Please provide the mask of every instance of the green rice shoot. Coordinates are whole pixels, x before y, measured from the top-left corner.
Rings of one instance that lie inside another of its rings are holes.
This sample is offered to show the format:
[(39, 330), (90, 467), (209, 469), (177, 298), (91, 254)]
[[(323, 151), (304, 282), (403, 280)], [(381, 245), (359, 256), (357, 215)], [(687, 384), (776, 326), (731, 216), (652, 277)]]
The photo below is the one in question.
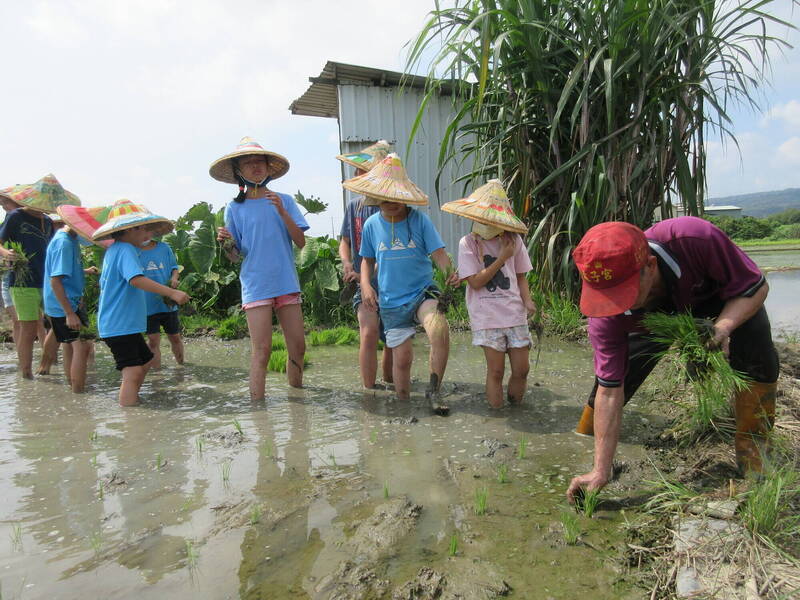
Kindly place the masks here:
[[(268, 370), (272, 372), (285, 373), (287, 368), (288, 358), (288, 351), (284, 349), (276, 350), (273, 347), (268, 364)], [(304, 357), (304, 367), (309, 365), (307, 354)]]
[(30, 263), (30, 258), (25, 252), (20, 242), (10, 241), (5, 242), (5, 247), (9, 250), (14, 251), (17, 256), (16, 260), (12, 262), (6, 260), (0, 261), (0, 272), (4, 275), (8, 273), (14, 273), (15, 277), (15, 286), (21, 283), (30, 283), (29, 278), (31, 274)]
[(450, 540), (448, 553), (451, 558), (457, 555), (458, 549), (458, 540), (457, 536), (454, 532), (451, 536)]
[(308, 337), (308, 341), (311, 346), (328, 346), (333, 345), (337, 346), (350, 345), (357, 345), (359, 342), (359, 331), (348, 327), (341, 326), (335, 328), (311, 331)]
[(504, 464), (500, 464), (498, 467), (498, 472), (497, 477), (498, 483), (503, 484), (508, 482), (508, 467)]
[(565, 543), (572, 546), (577, 545), (580, 533), (580, 529), (577, 517), (573, 512), (566, 510), (562, 510), (560, 519), (563, 528)]
[(475, 492), (474, 511), (477, 516), (482, 516), (486, 514), (488, 495), (488, 491), (486, 487), (478, 488)]

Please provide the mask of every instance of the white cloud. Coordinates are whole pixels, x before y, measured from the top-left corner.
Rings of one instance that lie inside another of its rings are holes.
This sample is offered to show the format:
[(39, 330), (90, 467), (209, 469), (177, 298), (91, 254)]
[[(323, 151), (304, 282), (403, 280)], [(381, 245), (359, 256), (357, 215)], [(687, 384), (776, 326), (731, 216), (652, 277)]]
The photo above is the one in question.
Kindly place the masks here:
[(765, 124), (771, 121), (781, 121), (796, 129), (800, 129), (800, 103), (796, 100), (791, 100), (788, 102), (779, 104), (769, 110), (764, 120)]
[(40, 1), (32, 5), (32, 11), (24, 21), (39, 39), (44, 39), (50, 42), (53, 46), (61, 48), (76, 47), (84, 43), (89, 37), (88, 27), (76, 17), (67, 4)]
[(778, 146), (776, 153), (776, 160), (779, 164), (793, 166), (800, 166), (800, 137), (794, 137), (790, 138)]

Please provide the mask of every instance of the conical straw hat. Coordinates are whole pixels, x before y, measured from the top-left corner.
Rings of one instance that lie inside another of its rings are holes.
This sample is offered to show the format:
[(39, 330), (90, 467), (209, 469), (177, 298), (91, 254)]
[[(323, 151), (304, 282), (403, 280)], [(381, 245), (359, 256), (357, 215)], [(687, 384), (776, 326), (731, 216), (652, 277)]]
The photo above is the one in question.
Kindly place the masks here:
[(469, 197), (449, 202), (441, 206), (441, 210), (454, 214), (488, 225), (497, 227), (505, 230), (522, 234), (526, 234), (528, 230), (524, 223), (515, 216), (509, 200), (500, 180), (494, 178), (471, 193)]
[(381, 140), (356, 153), (337, 155), (336, 158), (341, 161), (351, 165), (363, 171), (369, 171), (378, 163), (382, 161), (388, 154), (392, 152), (392, 146), (387, 140)]
[(108, 213), (107, 221), (93, 233), (91, 240), (95, 242), (109, 239), (112, 233), (146, 224), (155, 235), (163, 235), (172, 231), (174, 225), (169, 219), (152, 213), (142, 205), (136, 204), (128, 200), (117, 200)]
[(250, 155), (261, 155), (267, 157), (267, 173), (271, 181), (283, 176), (289, 169), (289, 161), (282, 155), (266, 150), (252, 138), (243, 136), (235, 150), (212, 163), (209, 172), (212, 178), (227, 183), (238, 184), (234, 169), (234, 159)]
[(46, 213), (54, 213), (59, 205), (65, 204), (80, 205), (80, 199), (74, 194), (64, 189), (53, 174), (49, 174), (32, 184), (18, 185), (5, 189), (3, 195), (22, 206)]
[(411, 205), (428, 205), (428, 196), (410, 180), (402, 163), (397, 154), (392, 153), (376, 165), (367, 173), (348, 180), (342, 184), (345, 189), (362, 194), (366, 197), (364, 203), (366, 205), (376, 205), (383, 201), (396, 202)]
[(112, 207), (111, 206), (91, 207), (84, 207), (69, 205), (62, 205), (57, 208), (57, 214), (63, 219), (67, 226), (88, 241), (106, 248), (112, 244), (113, 240), (94, 241), (92, 237), (96, 230), (100, 228), (107, 220)]

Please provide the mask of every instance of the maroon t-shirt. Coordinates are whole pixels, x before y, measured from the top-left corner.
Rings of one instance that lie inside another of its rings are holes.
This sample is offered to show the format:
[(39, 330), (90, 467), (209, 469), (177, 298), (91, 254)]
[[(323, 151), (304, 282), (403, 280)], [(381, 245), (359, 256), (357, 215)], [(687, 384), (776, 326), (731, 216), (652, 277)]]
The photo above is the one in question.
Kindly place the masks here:
[[(662, 275), (668, 282), (668, 296), (674, 310), (684, 312), (712, 300), (725, 301), (734, 297), (751, 295), (763, 284), (764, 276), (755, 263), (718, 228), (706, 220), (695, 217), (680, 217), (661, 221), (644, 232), (653, 255), (659, 256)], [(628, 333), (645, 331), (641, 324), (643, 313), (631, 314), (630, 312), (610, 317), (590, 318), (588, 328), (589, 337), (594, 350), (595, 373), (601, 385), (611, 387), (620, 385), (624, 379), (628, 365)], [(670, 269), (670, 273), (663, 273), (664, 268)]]

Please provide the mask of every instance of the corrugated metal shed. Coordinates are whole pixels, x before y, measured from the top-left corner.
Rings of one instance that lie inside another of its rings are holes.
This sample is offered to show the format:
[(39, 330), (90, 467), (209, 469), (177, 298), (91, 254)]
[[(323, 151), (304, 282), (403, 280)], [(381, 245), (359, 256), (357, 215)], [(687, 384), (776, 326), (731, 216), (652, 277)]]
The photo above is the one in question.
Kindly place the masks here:
[[(395, 145), (396, 150), (403, 160), (411, 179), (430, 196), (430, 206), (422, 208), (430, 217), (445, 241), (448, 251), (455, 256), (459, 239), (469, 231), (471, 222), (442, 212), (439, 205), (462, 196), (463, 183), (453, 183), (461, 173), (451, 164), (441, 175), (438, 197), (435, 189), (439, 148), (447, 126), (455, 111), (448, 89), (443, 89), (443, 94), (430, 98), (410, 151), (406, 152), (412, 128), (424, 96), (425, 77), (411, 77), (406, 86), (400, 89), (401, 73), (328, 62), (319, 77), (308, 78), (313, 85), (289, 107), (293, 114), (337, 118), (339, 123), (341, 153), (354, 152), (380, 139), (386, 139)], [(354, 168), (343, 165), (343, 177), (353, 177)], [(350, 192), (343, 191), (344, 204), (350, 199)]]

